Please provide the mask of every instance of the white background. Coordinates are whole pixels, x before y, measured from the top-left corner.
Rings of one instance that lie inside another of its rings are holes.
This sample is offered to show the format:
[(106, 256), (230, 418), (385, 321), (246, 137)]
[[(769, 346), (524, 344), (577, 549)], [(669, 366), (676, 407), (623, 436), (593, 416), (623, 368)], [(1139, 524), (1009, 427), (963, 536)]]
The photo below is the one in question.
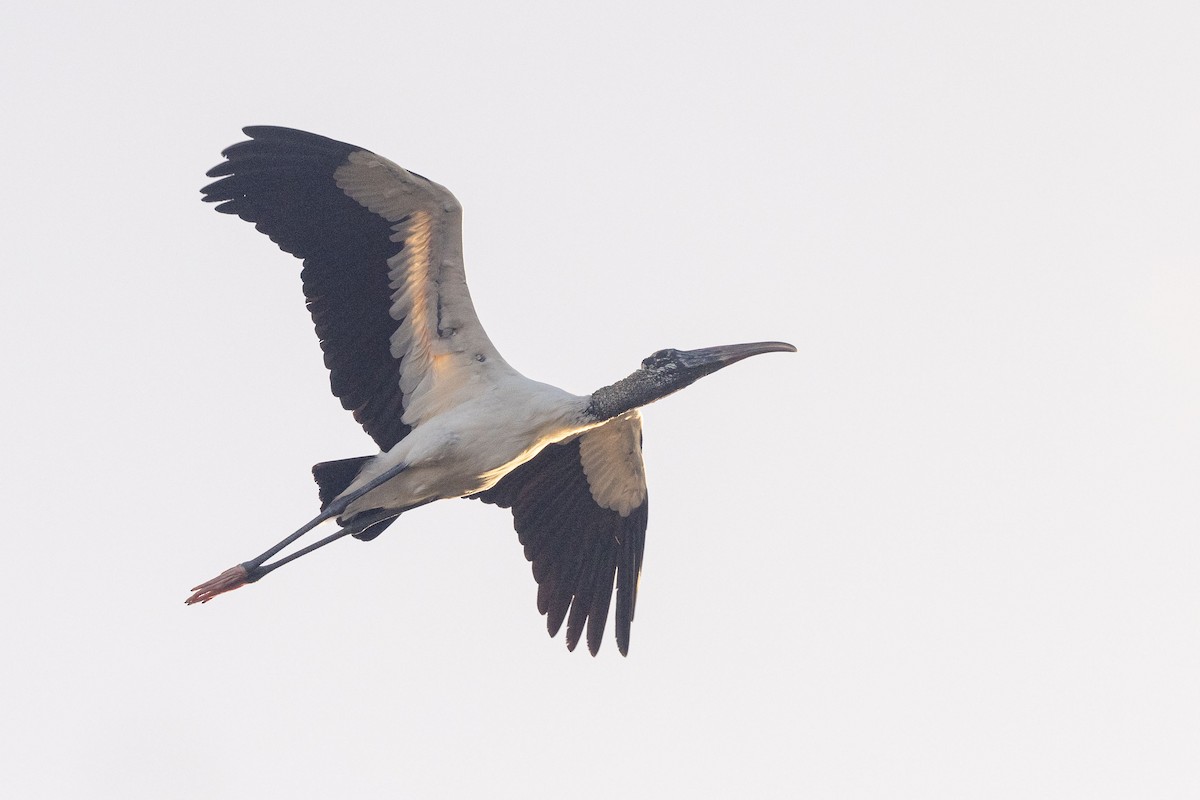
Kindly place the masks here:
[[(424, 3), (32, 3), (8, 10), (0, 37), (3, 283), (3, 669), (0, 756), (6, 796), (23, 798), (428, 797), (1195, 797), (1200, 795), (1200, 313), (1200, 14), (1193, 3)], [(311, 463), (373, 452), (372, 444), (330, 394), (293, 260), (246, 224), (199, 203), (205, 172), (247, 124), (288, 124), (368, 147), (453, 189), (466, 208), (466, 261), (477, 308), (498, 348), (523, 373), (583, 393), (627, 374), (652, 350), (762, 339), (792, 340), (800, 354), (762, 356), (720, 373), (645, 411), (652, 517), (631, 655), (621, 659), (609, 634), (598, 659), (548, 639), (508, 513), (472, 502), (443, 502), (408, 514), (375, 543), (341, 542), (205, 607), (184, 607), (187, 588), (260, 551), (316, 512)]]

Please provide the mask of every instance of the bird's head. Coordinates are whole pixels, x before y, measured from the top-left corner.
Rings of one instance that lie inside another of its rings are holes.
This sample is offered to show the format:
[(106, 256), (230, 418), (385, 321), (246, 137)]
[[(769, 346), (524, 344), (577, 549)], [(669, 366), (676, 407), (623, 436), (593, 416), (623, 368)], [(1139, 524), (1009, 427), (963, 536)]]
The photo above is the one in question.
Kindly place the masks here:
[(610, 419), (630, 410), (653, 402), (686, 387), (702, 377), (751, 356), (771, 352), (796, 352), (795, 346), (782, 342), (757, 342), (721, 346), (684, 351), (673, 349), (659, 350), (644, 359), (639, 369), (624, 379), (595, 391), (590, 397), (585, 416), (592, 419)]
[(757, 342), (753, 343), (734, 344), (691, 350), (666, 349), (657, 351), (643, 360), (640, 369), (656, 384), (662, 388), (661, 397), (684, 388), (700, 378), (751, 356), (772, 352), (795, 352), (796, 348), (790, 344), (782, 342)]
[(766, 353), (796, 353), (796, 348), (786, 342), (753, 342), (746, 344), (723, 344), (718, 347), (703, 348), (696, 350), (677, 350), (673, 348), (656, 351), (642, 360), (640, 372), (649, 384), (653, 386), (654, 399), (665, 397), (725, 367), (754, 355)]

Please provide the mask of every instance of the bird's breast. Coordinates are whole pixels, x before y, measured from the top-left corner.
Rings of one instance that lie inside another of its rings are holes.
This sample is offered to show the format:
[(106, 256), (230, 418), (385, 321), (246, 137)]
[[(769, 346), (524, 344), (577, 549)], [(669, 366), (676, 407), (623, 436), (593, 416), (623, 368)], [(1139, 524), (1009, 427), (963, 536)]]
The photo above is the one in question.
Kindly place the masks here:
[(545, 446), (579, 432), (578, 416), (561, 402), (556, 406), (525, 398), (510, 398), (494, 395), (485, 402), (474, 403), (444, 414), (416, 428), (392, 450), (378, 457), (378, 461), (355, 480), (364, 483), (371, 478), (368, 472), (379, 474), (400, 463), (405, 463), (407, 468), (393, 479), (354, 503), (351, 509), (404, 508), (432, 500), (462, 497), (489, 489), (515, 468), (535, 457)]

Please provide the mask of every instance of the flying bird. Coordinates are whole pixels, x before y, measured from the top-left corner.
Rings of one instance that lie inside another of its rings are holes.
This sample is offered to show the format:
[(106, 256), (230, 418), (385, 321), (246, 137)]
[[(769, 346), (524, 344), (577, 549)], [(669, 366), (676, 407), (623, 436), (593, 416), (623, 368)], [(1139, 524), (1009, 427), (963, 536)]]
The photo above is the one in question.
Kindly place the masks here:
[[(306, 132), (280, 127), (245, 127), (248, 139), (223, 150), (224, 161), (207, 173), (218, 180), (203, 188), (203, 200), (252, 224), (285, 251), (303, 260), (303, 289), (330, 375), (331, 389), (379, 447), (377, 454), (315, 464), (321, 513), (269, 550), (194, 588), (187, 604), (200, 603), (259, 579), (280, 566), (343, 536), (373, 540), (402, 513), (436, 500), (466, 497), (509, 509), (538, 586), (537, 605), (553, 638), (566, 621), (566, 645), (573, 650), (585, 632), (589, 651), (596, 655), (613, 604), (619, 652), (627, 655), (644, 548), (648, 503), (643, 463), (640, 408), (739, 360), (769, 352), (796, 351), (789, 343), (772, 341), (653, 353), (630, 375), (582, 397), (525, 377), (506, 362), (489, 339), (475, 313), (464, 275), (460, 205), (447, 189), (365, 149)], [(313, 544), (272, 561), (285, 548), (328, 519), (335, 519), (339, 530)]]

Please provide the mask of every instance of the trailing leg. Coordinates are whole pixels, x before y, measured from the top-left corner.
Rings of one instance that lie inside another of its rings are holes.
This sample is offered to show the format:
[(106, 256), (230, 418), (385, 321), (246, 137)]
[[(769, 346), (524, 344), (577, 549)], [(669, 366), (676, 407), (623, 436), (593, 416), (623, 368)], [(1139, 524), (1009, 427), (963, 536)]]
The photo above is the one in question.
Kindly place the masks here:
[(407, 465), (401, 464), (386, 471), (352, 493), (337, 498), (331, 502), (315, 517), (303, 526), (255, 558), (237, 565), (223, 572), (215, 578), (193, 587), (193, 594), (184, 602), (188, 605), (207, 602), (218, 595), (256, 581), (269, 572), (282, 565), (346, 535), (360, 532), (371, 526), (396, 515), (398, 511), (382, 511), (361, 515), (349, 526), (272, 564), (265, 563), (271, 558), (321, 523), (344, 513), (351, 503), (390, 480), (403, 471)]

